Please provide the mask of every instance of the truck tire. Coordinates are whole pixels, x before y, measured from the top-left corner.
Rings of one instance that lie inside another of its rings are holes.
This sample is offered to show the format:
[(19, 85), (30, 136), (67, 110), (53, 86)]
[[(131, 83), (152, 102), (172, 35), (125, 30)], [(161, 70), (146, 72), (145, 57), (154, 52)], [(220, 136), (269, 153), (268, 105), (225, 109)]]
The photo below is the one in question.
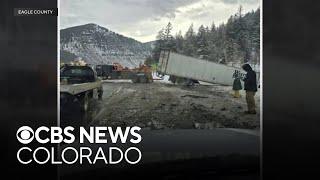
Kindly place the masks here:
[(102, 100), (103, 92), (103, 88), (101, 87), (98, 91), (98, 100)]
[(135, 75), (132, 77), (132, 82), (134, 83), (138, 83), (139, 81), (139, 76)]
[(86, 92), (81, 99), (81, 111), (85, 113), (88, 111), (89, 107), (89, 96), (87, 92)]
[(147, 78), (144, 74), (144, 76), (140, 76), (140, 82), (143, 83), (147, 83)]
[(169, 80), (170, 81), (174, 84), (175, 84), (177, 80), (176, 76), (170, 75)]
[(90, 116), (91, 112), (90, 114), (89, 109), (90, 99), (89, 92), (87, 92), (82, 96), (81, 101), (81, 115), (82, 113), (81, 118), (82, 116), (81, 123), (80, 121), (81, 126), (87, 126), (89, 124), (90, 120)]

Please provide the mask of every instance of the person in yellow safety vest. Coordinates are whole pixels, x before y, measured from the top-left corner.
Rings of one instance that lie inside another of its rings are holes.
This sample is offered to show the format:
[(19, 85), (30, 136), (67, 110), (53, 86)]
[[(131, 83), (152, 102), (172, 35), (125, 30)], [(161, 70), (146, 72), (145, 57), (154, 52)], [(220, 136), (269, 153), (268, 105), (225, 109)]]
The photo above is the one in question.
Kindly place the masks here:
[(237, 73), (236, 73), (232, 76), (234, 77), (233, 86), (233, 90), (234, 92), (233, 97), (236, 98), (240, 98), (241, 96), (239, 91), (242, 90), (242, 86), (240, 78), (240, 75)]

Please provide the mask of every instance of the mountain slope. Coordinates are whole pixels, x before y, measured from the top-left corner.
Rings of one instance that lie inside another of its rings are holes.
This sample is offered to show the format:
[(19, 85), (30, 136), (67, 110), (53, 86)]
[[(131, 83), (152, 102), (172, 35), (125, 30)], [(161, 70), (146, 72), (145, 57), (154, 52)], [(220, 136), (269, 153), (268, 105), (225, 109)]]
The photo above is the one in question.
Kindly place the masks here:
[(153, 49), (155, 47), (156, 41), (155, 39), (155, 41), (151, 41), (143, 43), (146, 47)]
[(90, 64), (110, 64), (114, 62), (118, 62), (124, 66), (131, 67), (135, 67), (144, 62), (147, 56), (151, 54), (151, 49), (150, 45), (144, 44), (131, 38), (126, 37), (122, 35), (116, 33), (98, 25), (94, 24), (88, 24), (84, 25), (78, 26), (60, 30), (60, 40), (61, 56), (60, 58), (62, 62), (66, 62), (70, 61), (70, 57), (76, 56), (81, 58), (85, 61)]

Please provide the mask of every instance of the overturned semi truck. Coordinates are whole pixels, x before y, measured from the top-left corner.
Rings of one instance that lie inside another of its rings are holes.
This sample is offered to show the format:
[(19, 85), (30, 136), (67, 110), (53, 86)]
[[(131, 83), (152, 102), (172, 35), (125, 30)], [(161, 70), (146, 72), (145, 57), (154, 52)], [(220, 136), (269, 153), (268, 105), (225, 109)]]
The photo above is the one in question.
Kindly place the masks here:
[[(162, 50), (160, 54), (159, 62), (157, 68), (157, 73), (163, 75), (167, 75), (185, 78), (195, 80), (218, 84), (225, 85), (233, 85), (234, 77), (237, 76), (244, 78), (246, 73), (241, 68), (233, 67), (222, 64), (217, 63), (210, 61), (187, 56), (180, 54), (167, 50)], [(259, 73), (257, 73), (257, 77), (259, 77)]]

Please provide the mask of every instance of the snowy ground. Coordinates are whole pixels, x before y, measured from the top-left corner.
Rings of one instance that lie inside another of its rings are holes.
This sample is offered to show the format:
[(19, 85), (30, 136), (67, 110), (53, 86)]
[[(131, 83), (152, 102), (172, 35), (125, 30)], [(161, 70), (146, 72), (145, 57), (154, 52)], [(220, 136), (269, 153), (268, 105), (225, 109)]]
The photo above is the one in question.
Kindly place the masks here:
[(232, 90), (230, 86), (223, 86), (200, 82), (200, 84), (193, 87), (187, 87), (180, 85), (174, 85), (169, 82), (167, 76), (162, 80), (157, 80), (153, 83), (145, 84), (135, 84), (125, 80), (106, 81), (103, 85), (104, 91), (103, 101), (97, 104), (97, 110), (93, 115), (93, 119), (90, 125), (119, 126), (129, 126), (136, 125), (148, 129), (202, 129), (225, 128), (259, 129), (260, 125), (260, 92), (257, 93), (256, 98), (257, 109), (258, 113), (255, 115), (247, 115), (243, 113), (246, 109), (245, 94), (241, 91), (242, 97), (237, 99), (232, 97)]
[[(221, 90), (231, 93), (232, 93), (232, 87), (230, 86), (222, 86), (215, 84), (205, 82), (201, 81), (199, 81), (200, 85), (210, 86), (214, 86)], [(154, 72), (153, 74), (153, 79), (155, 79), (155, 82), (170, 84), (173, 84), (171, 83), (173, 82), (169, 81), (169, 77), (171, 76), (167, 75), (166, 75), (161, 78), (159, 78)], [(257, 92), (255, 97), (259, 99), (260, 99), (260, 89), (258, 89), (259, 91)], [(240, 91), (240, 93), (244, 98), (245, 94), (245, 91)], [(124, 81), (131, 82), (128, 80), (122, 80)]]

